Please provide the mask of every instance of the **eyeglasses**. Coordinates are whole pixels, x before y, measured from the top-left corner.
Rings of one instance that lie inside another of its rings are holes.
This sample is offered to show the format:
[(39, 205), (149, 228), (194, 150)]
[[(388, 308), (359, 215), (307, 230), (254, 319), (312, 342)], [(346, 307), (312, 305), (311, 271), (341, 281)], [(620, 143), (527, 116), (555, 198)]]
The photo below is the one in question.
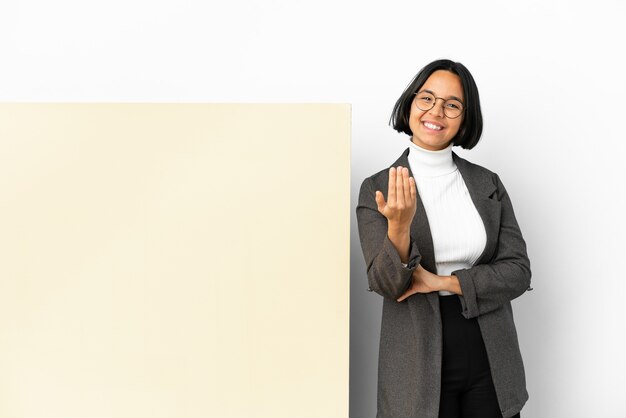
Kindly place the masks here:
[(445, 99), (440, 97), (436, 97), (434, 94), (425, 91), (416, 93), (414, 101), (418, 109), (425, 111), (432, 109), (435, 105), (437, 99), (443, 100), (443, 109), (445, 116), (451, 119), (459, 117), (463, 112), (465, 108), (461, 101), (454, 99)]

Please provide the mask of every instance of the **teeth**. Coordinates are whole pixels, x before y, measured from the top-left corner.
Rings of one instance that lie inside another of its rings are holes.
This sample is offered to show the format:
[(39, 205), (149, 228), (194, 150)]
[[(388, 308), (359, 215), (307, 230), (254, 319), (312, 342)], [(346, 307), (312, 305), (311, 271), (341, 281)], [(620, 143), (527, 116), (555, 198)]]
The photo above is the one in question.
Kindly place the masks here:
[(441, 130), (442, 128), (441, 126), (435, 125), (428, 122), (424, 122), (424, 124), (427, 128), (435, 130)]

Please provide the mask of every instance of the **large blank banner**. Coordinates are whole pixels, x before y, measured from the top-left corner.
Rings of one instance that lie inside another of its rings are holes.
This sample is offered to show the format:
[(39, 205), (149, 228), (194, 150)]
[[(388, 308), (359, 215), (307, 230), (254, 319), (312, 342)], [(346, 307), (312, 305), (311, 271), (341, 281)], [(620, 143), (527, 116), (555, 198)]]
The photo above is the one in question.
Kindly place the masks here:
[(348, 417), (350, 157), (350, 109), (349, 105), (216, 104), (1, 104), (0, 119), (0, 417), (37, 418), (338, 417)]

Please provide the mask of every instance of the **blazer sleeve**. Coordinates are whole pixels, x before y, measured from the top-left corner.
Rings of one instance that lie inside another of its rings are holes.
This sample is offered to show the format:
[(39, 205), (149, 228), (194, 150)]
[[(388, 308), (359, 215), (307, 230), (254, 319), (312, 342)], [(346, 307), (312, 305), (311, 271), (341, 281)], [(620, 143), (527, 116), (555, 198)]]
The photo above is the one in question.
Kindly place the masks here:
[(366, 264), (369, 291), (374, 291), (386, 298), (397, 300), (410, 286), (413, 272), (422, 259), (415, 242), (410, 239), (409, 261), (406, 266), (401, 262), (399, 254), (389, 239), (387, 233), (387, 219), (378, 211), (375, 199), (375, 192), (372, 179), (367, 177), (361, 185), (356, 211), (360, 241)]
[(466, 269), (457, 270), (450, 273), (458, 277), (463, 295), (460, 296), (464, 318), (473, 318), (498, 309), (504, 304), (518, 297), (530, 288), (531, 275), (530, 264), (526, 249), (526, 245), (516, 219), (510, 198), (499, 177), (495, 174), (497, 188), (496, 197), (501, 203), (501, 212), (498, 242), (494, 256), (488, 264), (479, 264)]

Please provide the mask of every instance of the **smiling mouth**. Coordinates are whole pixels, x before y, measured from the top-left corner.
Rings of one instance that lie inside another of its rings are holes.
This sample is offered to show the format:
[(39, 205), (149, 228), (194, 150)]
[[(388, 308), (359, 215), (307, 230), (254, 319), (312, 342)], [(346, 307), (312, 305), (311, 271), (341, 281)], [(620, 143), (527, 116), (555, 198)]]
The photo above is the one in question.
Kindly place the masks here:
[(423, 122), (423, 125), (427, 128), (431, 130), (435, 130), (439, 131), (443, 129), (443, 126), (439, 125), (429, 122)]

